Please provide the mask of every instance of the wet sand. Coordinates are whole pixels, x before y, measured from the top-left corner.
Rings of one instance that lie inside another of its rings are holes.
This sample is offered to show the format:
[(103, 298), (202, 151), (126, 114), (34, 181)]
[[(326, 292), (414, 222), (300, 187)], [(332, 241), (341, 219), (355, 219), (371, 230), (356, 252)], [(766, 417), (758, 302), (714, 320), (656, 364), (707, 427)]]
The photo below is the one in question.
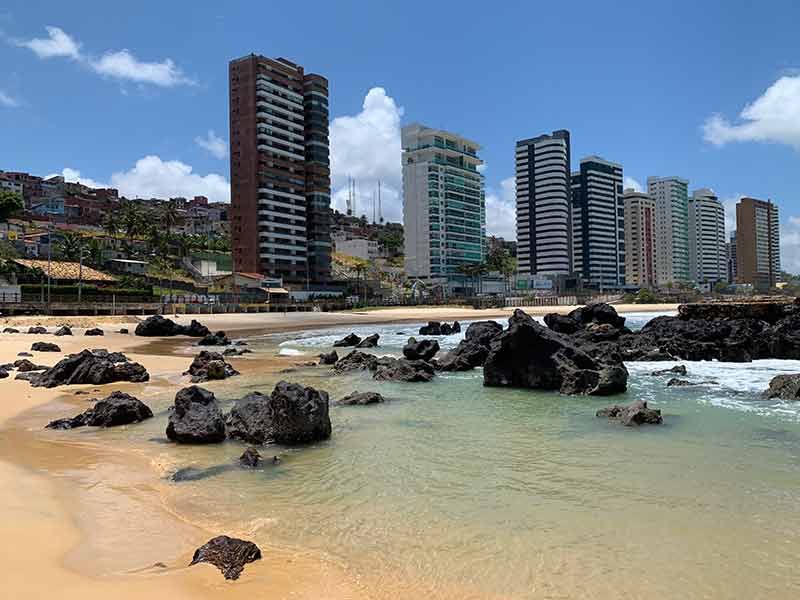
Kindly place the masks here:
[[(68, 353), (99, 347), (125, 352), (131, 360), (143, 363), (152, 377), (147, 384), (112, 384), (105, 386), (72, 386), (50, 389), (30, 387), (29, 382), (13, 380), (15, 372), (0, 382), (3, 393), (0, 402), (0, 496), (0, 556), (5, 572), (4, 590), (9, 598), (107, 598), (110, 594), (123, 600), (130, 598), (357, 598), (390, 597), (396, 585), (396, 597), (429, 597), (424, 586), (382, 579), (380, 583), (369, 581), (324, 556), (293, 549), (262, 547), (264, 559), (247, 566), (239, 582), (226, 582), (215, 568), (205, 564), (187, 568), (194, 549), (215, 535), (223, 533), (247, 538), (248, 531), (212, 531), (168, 510), (161, 500), (170, 490), (162, 483), (158, 469), (148, 458), (113, 448), (99, 450), (80, 441), (80, 434), (54, 443), (40, 433), (55, 407), (64, 417), (83, 411), (90, 397), (103, 397), (117, 388), (145, 399), (156, 390), (179, 390), (187, 381), (179, 375), (189, 366), (188, 349), (194, 340), (186, 338), (152, 339), (112, 333), (126, 322), (118, 318), (23, 317), (3, 320), (3, 326), (25, 327), (37, 323), (53, 329), (64, 322), (83, 328), (97, 324), (107, 330), (104, 337), (83, 337), (83, 329), (74, 329), (75, 336), (0, 334), (0, 363), (12, 362), (35, 341), (54, 341), (62, 348), (62, 353), (34, 353), (33, 362), (51, 365)], [(510, 310), (434, 309), (422, 308), (340, 313), (318, 313), (201, 315), (196, 318), (213, 330), (223, 329), (233, 337), (350, 324), (508, 317)], [(277, 371), (293, 364), (293, 357), (270, 357), (231, 359), (244, 377), (253, 372)], [(674, 309), (671, 305), (634, 305), (617, 310), (658, 311)], [(476, 595), (467, 589), (454, 589), (445, 597), (464, 598)], [(554, 307), (524, 309), (531, 314), (554, 312)], [(79, 473), (91, 469), (92, 480), (81, 481)], [(187, 322), (192, 316), (177, 316), (178, 322)], [(574, 307), (557, 307), (558, 312), (567, 312)], [(75, 395), (78, 390), (89, 391), (90, 395)], [(137, 322), (125, 324), (132, 332)]]

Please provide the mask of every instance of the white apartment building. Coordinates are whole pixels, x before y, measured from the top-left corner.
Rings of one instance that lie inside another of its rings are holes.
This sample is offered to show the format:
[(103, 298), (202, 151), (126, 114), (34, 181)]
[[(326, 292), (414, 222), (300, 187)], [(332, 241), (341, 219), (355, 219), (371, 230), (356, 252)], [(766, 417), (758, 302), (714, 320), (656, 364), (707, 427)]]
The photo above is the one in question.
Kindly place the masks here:
[(364, 238), (355, 238), (353, 239), (340, 239), (334, 240), (335, 252), (365, 260), (374, 260), (378, 258), (379, 254), (378, 241)]
[(712, 190), (705, 188), (694, 191), (689, 201), (688, 209), (689, 225), (689, 252), (690, 274), (697, 283), (714, 283), (728, 281), (728, 260), (726, 244), (724, 207)]
[(598, 289), (619, 288), (625, 284), (625, 253), (623, 185), (623, 167), (595, 155), (580, 160), (580, 170), (571, 175), (572, 228), (574, 272), (581, 275), (584, 285)]
[(565, 130), (558, 130), (551, 134), (517, 141), (515, 154), (516, 168), (517, 258), (519, 275), (566, 275), (572, 272), (572, 246), (570, 168), (570, 133)]
[(405, 270), (408, 277), (442, 279), (453, 282), (463, 279), (459, 269), (462, 265), (482, 263), (485, 257), (485, 237), (486, 227), (484, 177), (476, 170), (483, 162), (477, 155), (480, 145), (457, 134), (415, 123), (404, 127), (401, 132), (402, 154), (404, 244), (405, 252)]
[(628, 189), (623, 194), (624, 201), (625, 241), (625, 279), (627, 284), (653, 288), (656, 284), (657, 261), (656, 244), (656, 207), (655, 200), (647, 194)]
[(688, 205), (688, 181), (678, 177), (648, 177), (648, 193), (656, 202), (657, 276), (658, 286), (681, 281), (686, 282), (691, 280), (689, 264)]

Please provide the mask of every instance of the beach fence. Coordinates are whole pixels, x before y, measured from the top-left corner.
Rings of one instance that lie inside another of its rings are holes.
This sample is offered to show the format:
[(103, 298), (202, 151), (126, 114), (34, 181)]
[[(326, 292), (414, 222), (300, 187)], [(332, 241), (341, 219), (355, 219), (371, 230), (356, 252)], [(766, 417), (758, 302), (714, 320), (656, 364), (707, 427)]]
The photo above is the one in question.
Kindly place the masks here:
[(505, 300), (505, 307), (525, 307), (558, 306), (572, 306), (585, 304), (602, 302), (609, 303), (617, 302), (622, 299), (622, 294), (601, 294), (592, 296), (576, 295), (544, 296), (508, 297)]

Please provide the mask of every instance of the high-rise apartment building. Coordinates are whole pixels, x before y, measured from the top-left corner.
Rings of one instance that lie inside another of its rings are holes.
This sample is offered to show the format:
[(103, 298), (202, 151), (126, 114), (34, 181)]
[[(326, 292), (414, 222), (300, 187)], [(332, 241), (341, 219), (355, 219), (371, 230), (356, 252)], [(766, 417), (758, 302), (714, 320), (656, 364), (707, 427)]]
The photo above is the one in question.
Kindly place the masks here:
[(418, 278), (443, 278), (455, 283), (464, 278), (459, 269), (462, 265), (483, 262), (485, 255), (485, 202), (484, 179), (476, 168), (484, 162), (476, 155), (481, 146), (457, 134), (412, 123), (401, 130), (402, 156), (404, 241), (406, 276)]
[(728, 265), (726, 245), (724, 207), (712, 190), (705, 188), (694, 191), (689, 201), (688, 209), (689, 225), (689, 251), (690, 275), (697, 283), (714, 283), (728, 281)]
[(688, 223), (688, 181), (677, 177), (648, 177), (648, 193), (656, 202), (657, 271), (657, 284), (662, 285), (681, 281), (686, 282), (691, 280), (689, 264)]
[(625, 284), (625, 251), (623, 181), (623, 170), (621, 165), (606, 160), (597, 156), (591, 156), (581, 160), (579, 170), (571, 175), (572, 228), (573, 248), (573, 267), (576, 274), (580, 274), (585, 285), (598, 289), (617, 288)]
[(736, 232), (735, 230), (730, 233), (730, 236), (728, 246), (728, 281), (732, 283), (737, 281), (737, 251)]
[(234, 269), (243, 272), (253, 272), (284, 279), (288, 283), (320, 282), (330, 279), (330, 180), (328, 126), (328, 82), (323, 76), (305, 73), (303, 67), (282, 58), (272, 59), (252, 54), (229, 62), (230, 111), (231, 231)]
[(656, 251), (656, 207), (654, 199), (645, 193), (628, 189), (624, 191), (625, 253), (625, 280), (627, 284), (643, 287), (653, 287), (657, 284), (656, 273), (657, 256)]
[(780, 256), (780, 232), (778, 207), (769, 200), (765, 201), (752, 198), (742, 198), (736, 207), (736, 238), (737, 282), (753, 284), (757, 290), (766, 291), (773, 287), (779, 281), (781, 265)]
[(570, 133), (565, 130), (558, 130), (551, 134), (518, 141), (516, 145), (516, 193), (518, 270), (521, 275), (566, 275), (572, 272), (572, 242), (570, 186)]

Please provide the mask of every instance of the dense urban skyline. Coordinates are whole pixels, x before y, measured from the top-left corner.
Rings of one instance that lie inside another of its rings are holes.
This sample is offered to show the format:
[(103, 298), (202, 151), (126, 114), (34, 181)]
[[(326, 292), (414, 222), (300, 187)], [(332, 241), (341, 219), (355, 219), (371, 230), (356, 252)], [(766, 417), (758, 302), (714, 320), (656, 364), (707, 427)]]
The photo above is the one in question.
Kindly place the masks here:
[[(46, 22), (34, 5), (11, 2), (0, 16), (0, 63), (11, 66), (0, 79), (0, 122), (14, 145), (0, 150), (0, 168), (45, 174), (64, 173), (69, 178), (115, 185), (124, 193), (143, 196), (206, 195), (215, 200), (228, 189), (227, 62), (254, 50), (270, 56), (285, 55), (326, 75), (331, 83), (331, 140), (334, 205), (343, 209), (348, 174), (358, 179), (359, 205), (368, 207), (377, 180), (382, 180), (386, 217), (400, 219), (400, 126), (419, 120), (481, 141), (487, 184), (487, 231), (514, 238), (514, 142), (563, 127), (572, 131), (572, 170), (583, 156), (596, 154), (624, 164), (626, 180), (645, 187), (648, 175), (675, 176), (688, 180), (690, 189), (712, 188), (725, 205), (730, 232), (734, 201), (741, 195), (773, 200), (781, 208), (783, 266), (800, 271), (800, 210), (796, 172), (800, 142), (800, 83), (792, 25), (799, 11), (792, 3), (771, 3), (771, 10), (755, 13), (745, 7), (709, 2), (703, 7), (641, 7), (637, 4), (597, 13), (588, 8), (581, 20), (555, 6), (537, 9), (537, 21), (570, 22), (570, 36), (543, 29), (533, 38), (525, 35), (527, 7), (495, 7), (477, 23), (444, 7), (426, 7), (426, 23), (418, 23), (414, 7), (319, 6), (317, 10), (283, 7), (286, 27), (275, 29), (266, 44), (257, 22), (270, 8), (257, 9), (246, 21), (200, 6), (189, 17), (181, 7), (162, 7), (164, 17), (154, 23), (147, 8), (111, 23), (101, 7), (77, 19), (70, 7), (48, 6)], [(401, 51), (379, 22), (410, 33), (418, 43), (434, 33), (453, 47), (467, 40), (485, 49), (464, 62), (447, 53), (431, 56), (424, 44), (404, 44)], [(600, 77), (577, 67), (589, 53), (612, 55), (616, 68)], [(760, 52), (741, 55), (741, 39), (757, 44)], [(443, 19), (454, 25), (441, 32), (435, 24)], [(584, 93), (590, 83), (591, 103)]]

